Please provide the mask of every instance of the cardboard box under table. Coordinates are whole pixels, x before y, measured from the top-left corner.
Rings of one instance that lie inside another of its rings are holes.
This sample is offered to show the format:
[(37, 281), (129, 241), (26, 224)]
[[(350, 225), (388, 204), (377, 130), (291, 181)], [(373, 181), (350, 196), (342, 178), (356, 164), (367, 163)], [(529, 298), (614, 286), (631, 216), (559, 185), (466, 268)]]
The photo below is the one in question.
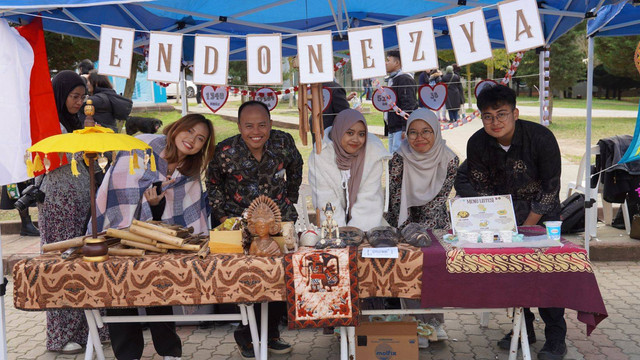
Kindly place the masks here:
[(368, 322), (363, 322), (355, 329), (356, 341), (356, 359), (384, 359), (388, 360), (413, 359), (418, 359), (418, 345), (416, 327), (416, 322)]

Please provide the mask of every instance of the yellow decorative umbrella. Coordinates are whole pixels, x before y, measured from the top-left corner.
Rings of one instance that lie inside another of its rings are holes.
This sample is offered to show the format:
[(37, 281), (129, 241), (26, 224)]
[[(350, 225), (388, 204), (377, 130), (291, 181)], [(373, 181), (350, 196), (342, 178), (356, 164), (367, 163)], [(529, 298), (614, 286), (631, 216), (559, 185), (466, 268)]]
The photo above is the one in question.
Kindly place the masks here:
[[(117, 134), (111, 129), (93, 125), (93, 107), (89, 99), (85, 108), (86, 119), (84, 129), (76, 130), (72, 133), (56, 135), (42, 140), (27, 149), (26, 161), (28, 173), (33, 176), (34, 170), (48, 169), (49, 165), (46, 153), (84, 153), (84, 159), (89, 167), (91, 199), (92, 237), (95, 238), (97, 233), (95, 194), (96, 190), (94, 174), (94, 161), (101, 153), (98, 163), (104, 169), (108, 161), (102, 154), (109, 151), (127, 151), (131, 152), (129, 167), (130, 174), (134, 174), (134, 169), (140, 168), (137, 153), (133, 150), (152, 150), (148, 144), (134, 137), (123, 134)], [(155, 158), (152, 151), (145, 155), (144, 161), (145, 165), (149, 162), (151, 171), (156, 171)], [(77, 163), (76, 159), (72, 156), (71, 169), (73, 175), (78, 176)], [(44, 160), (37, 155), (32, 163), (30, 153), (44, 153)], [(99, 256), (99, 261), (107, 257)]]

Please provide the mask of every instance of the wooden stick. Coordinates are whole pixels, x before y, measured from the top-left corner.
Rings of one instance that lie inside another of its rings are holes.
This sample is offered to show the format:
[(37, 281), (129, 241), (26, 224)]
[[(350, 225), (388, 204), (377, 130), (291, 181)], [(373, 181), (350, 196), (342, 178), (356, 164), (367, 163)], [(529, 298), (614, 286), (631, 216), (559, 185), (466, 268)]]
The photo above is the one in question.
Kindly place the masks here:
[(158, 243), (157, 246), (158, 248), (172, 250), (197, 251), (196, 252), (200, 250), (200, 246), (193, 244), (184, 244), (180, 247), (168, 244), (160, 243)]
[(113, 248), (109, 248), (108, 250), (108, 254), (114, 256), (134, 256), (139, 257), (144, 256), (145, 252), (145, 250), (141, 249), (133, 249)]
[(107, 229), (107, 235), (126, 240), (134, 241), (154, 246), (156, 247), (157, 241), (152, 239), (135, 234), (125, 230), (113, 229)]
[(197, 254), (200, 259), (204, 259), (205, 258), (209, 255), (210, 251), (210, 249), (208, 245), (208, 243), (205, 243), (198, 252)]
[(156, 241), (177, 246), (182, 246), (184, 243), (184, 239), (169, 235), (168, 234), (159, 232), (133, 224), (129, 227), (129, 231), (135, 234), (152, 239), (156, 240)]
[(150, 245), (134, 241), (126, 240), (122, 239), (120, 244), (140, 249), (143, 249), (156, 252), (162, 253), (166, 253), (168, 249), (162, 249), (155, 246)]
[(176, 237), (178, 232), (176, 230), (144, 222), (137, 220), (134, 219), (132, 222), (133, 225), (135, 225), (148, 229), (164, 233), (175, 237), (175, 235)]
[(84, 244), (84, 237), (79, 237), (66, 240), (53, 243), (47, 244), (42, 245), (42, 253), (49, 252), (59, 250), (66, 250), (73, 247), (82, 247)]

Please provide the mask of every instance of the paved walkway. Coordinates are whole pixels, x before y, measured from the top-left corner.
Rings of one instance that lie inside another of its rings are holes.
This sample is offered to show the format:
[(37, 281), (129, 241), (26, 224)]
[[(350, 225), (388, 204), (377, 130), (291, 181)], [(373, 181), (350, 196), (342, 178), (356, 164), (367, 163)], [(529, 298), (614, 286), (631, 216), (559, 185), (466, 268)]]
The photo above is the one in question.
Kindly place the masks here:
[[(577, 321), (575, 311), (567, 310), (566, 316), (568, 327), (567, 341), (568, 349), (567, 360), (625, 360), (640, 359), (640, 282), (637, 275), (640, 271), (640, 262), (604, 262), (594, 264), (595, 271), (609, 315), (591, 335), (587, 338), (585, 325)], [(507, 359), (507, 352), (497, 348), (496, 343), (510, 328), (510, 320), (504, 310), (492, 314), (487, 328), (480, 327), (480, 314), (461, 312), (445, 314), (445, 324), (450, 340), (431, 344), (428, 349), (420, 350), (419, 359), (483, 359)], [(26, 312), (14, 309), (12, 302), (12, 287), (10, 286), (5, 300), (9, 359), (83, 359), (83, 355), (70, 356), (47, 352), (45, 348), (45, 312)], [(178, 332), (183, 342), (183, 359), (241, 359), (233, 339), (234, 324), (222, 323), (211, 329), (201, 330), (194, 326), (180, 326)], [(269, 356), (273, 360), (287, 359), (296, 360), (339, 359), (339, 339), (331, 335), (323, 335), (321, 330), (304, 330), (296, 331), (282, 330), (283, 339), (295, 345), (293, 354)], [(533, 359), (544, 343), (543, 322), (537, 317), (535, 324), (538, 342), (532, 346)], [(149, 331), (145, 331), (144, 335), (148, 345), (145, 349), (143, 359), (161, 359), (152, 348)], [(105, 347), (107, 358), (113, 358), (111, 347)]]

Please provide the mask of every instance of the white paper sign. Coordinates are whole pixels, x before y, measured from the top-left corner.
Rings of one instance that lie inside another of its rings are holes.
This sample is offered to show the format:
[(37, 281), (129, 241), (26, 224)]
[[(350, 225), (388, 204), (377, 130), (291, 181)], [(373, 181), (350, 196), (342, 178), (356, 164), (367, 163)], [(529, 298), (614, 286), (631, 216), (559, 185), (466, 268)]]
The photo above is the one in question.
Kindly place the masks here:
[(449, 201), (452, 229), (454, 234), (458, 231), (463, 230), (472, 231), (491, 230), (495, 232), (506, 230), (517, 231), (517, 225), (511, 197), (510, 195), (458, 198)]
[(120, 77), (129, 79), (130, 75), (133, 51), (134, 29), (122, 28), (103, 25), (102, 24), (100, 38), (98, 71), (100, 74)]
[[(332, 99), (332, 93), (329, 88), (325, 87), (322, 88), (323, 102), (323, 107), (322, 111), (324, 112), (327, 108)], [(311, 100), (308, 100), (307, 105), (308, 109), (312, 111), (312, 104)], [(309, 88), (308, 87), (307, 92), (308, 97), (312, 96), (311, 95), (311, 89)]]
[(203, 35), (198, 34), (195, 38), (194, 49), (193, 83), (203, 85), (226, 85), (228, 76), (229, 52), (229, 37), (225, 36)]
[(438, 83), (433, 86), (426, 84), (422, 85), (419, 89), (419, 95), (420, 99), (425, 106), (430, 109), (436, 111), (443, 107), (446, 99), (448, 95), (448, 88), (446, 84), (442, 83)]
[(397, 98), (396, 93), (392, 88), (384, 86), (381, 92), (378, 88), (372, 96), (372, 104), (378, 111), (385, 112), (391, 111), (393, 109), (392, 104), (397, 102)]
[(498, 7), (506, 48), (508, 53), (513, 53), (539, 47), (545, 45), (545, 40), (536, 0), (514, 0), (498, 3)]
[(322, 31), (324, 32), (305, 33), (301, 33), (297, 35), (299, 69), (300, 79), (300, 83), (307, 84), (329, 82), (333, 80), (334, 67), (333, 64), (333, 57), (332, 36), (330, 31)]
[(374, 248), (368, 247), (362, 249), (362, 258), (399, 258), (398, 247), (386, 247)]
[(248, 85), (275, 84), (282, 84), (281, 45), (281, 34), (271, 34), (269, 35), (247, 35), (246, 40), (247, 68)]
[(450, 36), (457, 64), (461, 66), (483, 60), (492, 57), (491, 47), (484, 16), (482, 9), (477, 9), (460, 13), (447, 17), (447, 22)]
[(179, 82), (182, 50), (182, 34), (169, 33), (163, 32), (151, 32), (149, 42), (148, 80), (163, 82)]
[(264, 87), (255, 91), (254, 100), (262, 102), (268, 107), (270, 111), (274, 110), (278, 103), (278, 97), (275, 91), (268, 87)]
[(402, 69), (406, 72), (414, 72), (438, 68), (438, 63), (437, 52), (433, 28), (433, 23), (430, 17), (425, 19), (397, 23), (397, 30), (398, 44), (402, 62)]
[(376, 26), (366, 27), (350, 29), (348, 33), (349, 48), (351, 57), (351, 63), (353, 80), (371, 78), (385, 76), (386, 74), (384, 46), (381, 27)]
[(228, 88), (225, 86), (215, 86), (207, 85), (202, 87), (201, 94), (202, 92), (202, 99), (207, 107), (215, 113), (217, 111), (224, 106), (228, 98)]

